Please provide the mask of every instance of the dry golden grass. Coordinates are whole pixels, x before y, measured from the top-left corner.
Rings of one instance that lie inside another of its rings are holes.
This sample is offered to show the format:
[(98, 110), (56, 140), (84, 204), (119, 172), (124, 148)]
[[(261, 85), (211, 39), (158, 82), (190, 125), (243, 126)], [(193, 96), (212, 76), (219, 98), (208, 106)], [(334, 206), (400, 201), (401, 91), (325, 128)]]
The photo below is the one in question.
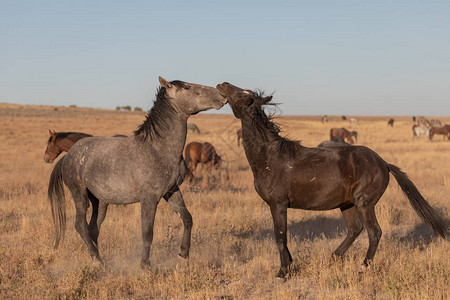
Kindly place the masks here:
[[(53, 250), (54, 230), (46, 194), (49, 176), (54, 165), (45, 163), (43, 159), (49, 129), (60, 131), (78, 131), (99, 135), (130, 134), (144, 119), (145, 114), (75, 108), (19, 106), (0, 103), (0, 299), (164, 299), (168, 298), (209, 299), (427, 299), (448, 299), (450, 267), (448, 242), (435, 237), (415, 214), (393, 178), (389, 187), (376, 208), (383, 234), (372, 269), (362, 275), (357, 272), (367, 249), (368, 241), (364, 232), (351, 247), (342, 262), (332, 262), (329, 256), (345, 236), (346, 228), (339, 211), (319, 212), (288, 210), (289, 247), (294, 259), (292, 277), (285, 283), (276, 282), (274, 276), (279, 266), (279, 256), (273, 238), (269, 207), (258, 197), (253, 188), (253, 179), (242, 149), (237, 147), (235, 132), (241, 124), (231, 116), (201, 114), (190, 119), (202, 130), (201, 134), (188, 133), (188, 141), (210, 141), (225, 160), (230, 176), (225, 185), (223, 175), (214, 189), (207, 190), (182, 184), (183, 194), (194, 221), (190, 262), (186, 265), (176, 259), (182, 234), (182, 223), (164, 201), (160, 202), (155, 223), (155, 234), (151, 252), (152, 270), (140, 270), (139, 263), (141, 244), (139, 204), (124, 206), (112, 206), (103, 225), (99, 240), (100, 252), (106, 263), (106, 269), (93, 267), (85, 245), (74, 228), (74, 209), (72, 200), (68, 197), (68, 228), (65, 239), (59, 249)], [(394, 128), (387, 127), (387, 117), (360, 118), (360, 124), (352, 127), (359, 132), (359, 143), (371, 147), (387, 161), (397, 165), (406, 171), (429, 202), (447, 219), (449, 215), (450, 168), (450, 143), (438, 137), (432, 142), (412, 139), (411, 118), (397, 118)], [(327, 139), (330, 127), (350, 127), (336, 117), (327, 124), (322, 124), (319, 117), (287, 117), (278, 119), (290, 138), (302, 140), (303, 145), (314, 146)], [(443, 122), (450, 123), (450, 118), (440, 118)]]

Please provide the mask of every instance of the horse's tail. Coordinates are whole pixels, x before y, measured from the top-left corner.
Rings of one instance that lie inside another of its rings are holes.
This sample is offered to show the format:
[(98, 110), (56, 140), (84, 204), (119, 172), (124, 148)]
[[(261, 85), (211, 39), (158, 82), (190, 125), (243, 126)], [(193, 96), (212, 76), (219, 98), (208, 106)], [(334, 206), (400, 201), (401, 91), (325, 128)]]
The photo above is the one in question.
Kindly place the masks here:
[(408, 178), (407, 174), (400, 170), (396, 165), (388, 164), (389, 171), (395, 178), (403, 191), (407, 197), (411, 205), (415, 211), (424, 222), (430, 225), (433, 229), (435, 233), (446, 239), (448, 234), (448, 230), (446, 225), (444, 221), (430, 205), (423, 197), (418, 190), (412, 181)]
[(65, 196), (63, 184), (62, 169), (62, 164), (65, 157), (62, 157), (57, 163), (54, 168), (51, 174), (49, 183), (48, 194), (48, 198), (50, 202), (52, 213), (53, 220), (55, 228), (55, 249), (58, 247), (60, 242), (64, 235), (66, 227), (66, 217), (65, 200)]

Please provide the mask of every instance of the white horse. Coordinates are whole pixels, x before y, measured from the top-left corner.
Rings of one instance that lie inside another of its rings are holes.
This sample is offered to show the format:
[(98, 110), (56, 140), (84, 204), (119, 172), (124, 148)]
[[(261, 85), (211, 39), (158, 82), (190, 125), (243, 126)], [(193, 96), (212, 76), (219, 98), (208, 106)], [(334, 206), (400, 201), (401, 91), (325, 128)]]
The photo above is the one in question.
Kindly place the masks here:
[(426, 127), (422, 127), (417, 125), (413, 125), (412, 130), (413, 128), (413, 133), (414, 137), (420, 138), (420, 135), (425, 135), (423, 136), (429, 137), (429, 135), (430, 129)]

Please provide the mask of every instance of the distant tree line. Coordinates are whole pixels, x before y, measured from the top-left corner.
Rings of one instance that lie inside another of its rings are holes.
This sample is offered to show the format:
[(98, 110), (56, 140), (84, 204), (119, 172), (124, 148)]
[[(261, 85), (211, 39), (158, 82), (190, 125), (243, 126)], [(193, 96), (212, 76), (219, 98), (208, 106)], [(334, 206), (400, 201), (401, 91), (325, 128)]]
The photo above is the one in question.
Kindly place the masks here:
[[(128, 105), (126, 106), (117, 106), (116, 109), (118, 111), (122, 111), (120, 110), (127, 111), (132, 111), (132, 107)], [(143, 111), (142, 108), (138, 107), (134, 107), (134, 111), (139, 111), (139, 112)]]

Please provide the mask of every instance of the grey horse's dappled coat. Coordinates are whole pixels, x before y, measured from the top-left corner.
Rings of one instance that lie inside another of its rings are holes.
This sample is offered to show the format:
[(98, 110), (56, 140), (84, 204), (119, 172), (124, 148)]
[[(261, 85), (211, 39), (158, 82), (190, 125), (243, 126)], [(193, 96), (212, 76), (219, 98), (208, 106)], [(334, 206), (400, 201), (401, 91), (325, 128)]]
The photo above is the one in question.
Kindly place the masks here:
[[(134, 135), (125, 138), (103, 137), (92, 137), (81, 140), (71, 148), (67, 155), (58, 162), (51, 175), (48, 194), (56, 227), (56, 245), (57, 247), (65, 229), (65, 215), (63, 181), (67, 186), (72, 194), (76, 209), (76, 229), (88, 247), (89, 253), (94, 260), (100, 261), (97, 242), (100, 226), (105, 217), (108, 204), (127, 204), (141, 202), (141, 213), (143, 248), (141, 264), (148, 264), (150, 247), (153, 236), (153, 226), (157, 205), (160, 199), (164, 198), (181, 218), (184, 225), (184, 232), (180, 256), (187, 259), (189, 253), (192, 218), (186, 207), (178, 187), (187, 170), (182, 155), (187, 133), (187, 120), (190, 115), (212, 108), (219, 109), (227, 102), (215, 88), (179, 81), (168, 82), (160, 77), (161, 86), (157, 92), (156, 99), (143, 124), (136, 130)], [(90, 201), (93, 208), (91, 220), (88, 226), (86, 220), (86, 212)]]

